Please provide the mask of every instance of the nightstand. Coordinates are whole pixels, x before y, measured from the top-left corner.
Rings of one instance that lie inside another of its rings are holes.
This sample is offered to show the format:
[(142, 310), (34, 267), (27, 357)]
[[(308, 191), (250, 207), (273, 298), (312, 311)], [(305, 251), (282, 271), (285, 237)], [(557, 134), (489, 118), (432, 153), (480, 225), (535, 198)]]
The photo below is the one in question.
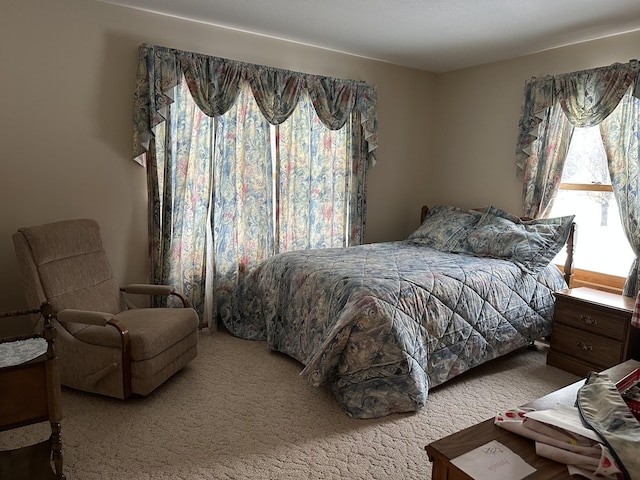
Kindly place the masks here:
[(636, 299), (585, 287), (579, 287), (556, 292), (556, 299), (550, 347), (546, 363), (579, 376), (585, 376), (591, 371), (600, 371), (631, 358), (640, 360), (640, 330), (629, 325)]

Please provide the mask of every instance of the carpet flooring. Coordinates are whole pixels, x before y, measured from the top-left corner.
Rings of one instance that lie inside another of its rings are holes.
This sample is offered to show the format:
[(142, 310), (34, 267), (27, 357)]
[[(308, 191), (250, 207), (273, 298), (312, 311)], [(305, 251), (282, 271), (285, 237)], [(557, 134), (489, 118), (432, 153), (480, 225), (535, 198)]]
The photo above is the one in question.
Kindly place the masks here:
[[(430, 442), (495, 415), (498, 410), (517, 406), (578, 380), (575, 376), (545, 364), (547, 347), (542, 344), (536, 352), (524, 349), (479, 367), (431, 391), (425, 408), (414, 414), (397, 414), (378, 419), (356, 420), (345, 415), (329, 391), (311, 386), (299, 375), (301, 365), (288, 357), (268, 350), (265, 343), (238, 339), (225, 332), (200, 333), (198, 358), (149, 396), (122, 401), (63, 388), (62, 398), (64, 418), (62, 423), (64, 470), (68, 480), (99, 480), (325, 479), (431, 479), (431, 467), (423, 447)], [(46, 437), (49, 425), (43, 424), (0, 433), (0, 449), (15, 448)]]

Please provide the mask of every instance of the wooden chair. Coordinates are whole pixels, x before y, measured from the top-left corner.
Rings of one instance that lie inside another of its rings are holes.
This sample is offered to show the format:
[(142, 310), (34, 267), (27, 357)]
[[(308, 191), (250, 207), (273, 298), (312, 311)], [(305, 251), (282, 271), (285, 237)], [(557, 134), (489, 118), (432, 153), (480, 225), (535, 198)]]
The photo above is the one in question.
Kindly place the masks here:
[(42, 335), (15, 337), (0, 340), (0, 432), (37, 423), (48, 421), (51, 427), (51, 434), (49, 438), (37, 444), (11, 450), (0, 451), (0, 479), (23, 480), (33, 480), (64, 479), (61, 431), (62, 410), (61, 405), (61, 390), (54, 341), (56, 334), (55, 327), (51, 324), (52, 306), (44, 303), (39, 309), (5, 312), (0, 313), (0, 318), (15, 316), (41, 315), (44, 320), (44, 329)]

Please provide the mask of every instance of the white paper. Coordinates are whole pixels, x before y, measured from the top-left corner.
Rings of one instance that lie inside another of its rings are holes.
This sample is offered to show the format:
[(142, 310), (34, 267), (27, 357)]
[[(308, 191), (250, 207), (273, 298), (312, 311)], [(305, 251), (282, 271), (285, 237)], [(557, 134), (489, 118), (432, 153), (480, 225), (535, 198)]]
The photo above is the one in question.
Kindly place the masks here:
[(535, 472), (536, 470), (515, 453), (501, 443), (494, 440), (482, 446), (468, 452), (451, 460), (451, 463), (459, 468), (468, 475), (477, 480), (519, 480)]
[(525, 416), (544, 423), (555, 426), (588, 438), (597, 442), (601, 441), (599, 436), (591, 429), (584, 426), (577, 407), (558, 404), (554, 407), (547, 410), (534, 411), (526, 413)]

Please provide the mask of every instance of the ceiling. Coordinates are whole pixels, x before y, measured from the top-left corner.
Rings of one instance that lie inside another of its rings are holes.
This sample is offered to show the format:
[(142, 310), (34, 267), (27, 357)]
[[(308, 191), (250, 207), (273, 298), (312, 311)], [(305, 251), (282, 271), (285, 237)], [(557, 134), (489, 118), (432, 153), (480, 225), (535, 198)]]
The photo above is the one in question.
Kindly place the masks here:
[(640, 29), (640, 0), (268, 0), (99, 0), (106, 2), (300, 43), (438, 73), (504, 60), (541, 51)]

